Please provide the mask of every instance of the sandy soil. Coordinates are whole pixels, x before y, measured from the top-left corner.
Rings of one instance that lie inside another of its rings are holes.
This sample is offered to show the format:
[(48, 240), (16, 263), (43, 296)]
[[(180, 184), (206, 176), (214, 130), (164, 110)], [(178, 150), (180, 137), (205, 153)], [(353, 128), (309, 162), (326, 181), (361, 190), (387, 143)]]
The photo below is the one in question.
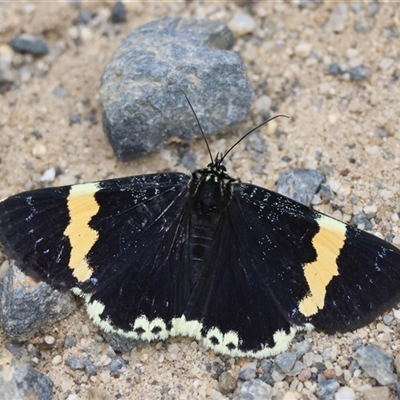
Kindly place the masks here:
[[(376, 212), (373, 231), (383, 237), (394, 233), (394, 243), (399, 245), (400, 133), (399, 129), (400, 15), (396, 5), (382, 4), (375, 15), (364, 2), (345, 8), (341, 27), (332, 22), (332, 15), (340, 3), (327, 3), (304, 9), (293, 2), (224, 3), (170, 2), (127, 2), (128, 22), (114, 26), (108, 22), (112, 3), (81, 1), (81, 8), (96, 12), (96, 22), (80, 29), (73, 23), (80, 11), (66, 2), (0, 3), (0, 61), (10, 57), (11, 62), (5, 69), (5, 75), (16, 82), (15, 88), (0, 95), (0, 198), (28, 189), (49, 185), (59, 185), (154, 172), (167, 169), (189, 172), (179, 161), (178, 145), (170, 145), (161, 152), (124, 163), (117, 160), (102, 131), (99, 89), (102, 70), (125, 36), (135, 28), (149, 21), (167, 16), (204, 17), (229, 23), (238, 12), (251, 15), (257, 25), (250, 34), (241, 36), (235, 27), (238, 40), (235, 48), (243, 57), (256, 93), (256, 102), (248, 119), (231, 134), (211, 140), (213, 152), (224, 151), (241, 134), (260, 121), (265, 111), (257, 100), (266, 94), (272, 101), (273, 113), (284, 113), (291, 118), (278, 120), (276, 130), (264, 126), (260, 132), (268, 147), (260, 160), (255, 158), (251, 146), (241, 146), (227, 166), (232, 175), (253, 183), (273, 189), (280, 173), (292, 167), (316, 168), (324, 172), (335, 197), (332, 203), (316, 205), (319, 210), (346, 221), (363, 210)], [(213, 365), (216, 361), (228, 366), (235, 377), (242, 361), (222, 359), (187, 339), (170, 339), (166, 344), (154, 343), (121, 356), (130, 363), (115, 377), (110, 377), (107, 368), (110, 359), (106, 345), (82, 308), (69, 318), (39, 332), (29, 343), (40, 348), (46, 334), (56, 338), (55, 346), (41, 350), (37, 367), (55, 382), (55, 399), (120, 398), (167, 399), (220, 398), (218, 383), (213, 377)], [(399, 325), (390, 326), (394, 334), (388, 341), (382, 322), (345, 335), (328, 336), (318, 333), (306, 334), (313, 342), (312, 352), (321, 354), (328, 346), (335, 350), (332, 366), (346, 367), (352, 340), (358, 336), (365, 343), (376, 342), (394, 357), (400, 352)], [(22, 32), (44, 36), (51, 52), (43, 57), (15, 54), (5, 45), (12, 37)], [(89, 378), (81, 371), (74, 371), (53, 359), (59, 354), (63, 358), (89, 353), (100, 371), (97, 376)], [(327, 72), (330, 63), (337, 63), (348, 69), (361, 64), (371, 68), (371, 77), (358, 82), (349, 79), (349, 73), (335, 76)], [(203, 142), (198, 140), (187, 150), (195, 154), (198, 167), (208, 164), (208, 155)], [(370, 381), (362, 375), (345, 383), (360, 395)], [(41, 176), (52, 167), (62, 172), (51, 182), (41, 182)], [(78, 337), (78, 344), (69, 350), (62, 347), (66, 333)], [(71, 124), (69, 118), (72, 113), (81, 113), (81, 123)], [(367, 33), (357, 33), (356, 23), (371, 27)], [(276, 398), (281, 398), (290, 385), (284, 382)], [(254, 175), (250, 168), (261, 164), (263, 173)], [(84, 118), (90, 111), (99, 123)], [(4, 346), (5, 339), (0, 332), (0, 345)], [(76, 46), (77, 35), (81, 44)]]

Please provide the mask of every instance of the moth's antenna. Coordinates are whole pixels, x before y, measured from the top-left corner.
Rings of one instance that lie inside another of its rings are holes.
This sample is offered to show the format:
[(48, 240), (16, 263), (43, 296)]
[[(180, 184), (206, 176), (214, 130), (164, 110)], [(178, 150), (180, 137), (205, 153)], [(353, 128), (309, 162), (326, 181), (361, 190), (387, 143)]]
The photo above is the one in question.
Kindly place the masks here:
[(184, 89), (179, 88), (179, 90), (181, 90), (187, 101), (193, 113), (198, 125), (205, 142), (210, 156), (211, 162), (211, 163), (215, 163), (214, 162), (210, 148), (207, 140), (205, 135), (198, 118), (186, 94), (183, 90)]
[(264, 121), (248, 132), (243, 136), (235, 143), (231, 146), (221, 158), (218, 163), (222, 163), (222, 162), (229, 153), (243, 140), (249, 135), (253, 132), (269, 122), (279, 117), (281, 117), (290, 118), (287, 116), (282, 114), (269, 118), (268, 120)]

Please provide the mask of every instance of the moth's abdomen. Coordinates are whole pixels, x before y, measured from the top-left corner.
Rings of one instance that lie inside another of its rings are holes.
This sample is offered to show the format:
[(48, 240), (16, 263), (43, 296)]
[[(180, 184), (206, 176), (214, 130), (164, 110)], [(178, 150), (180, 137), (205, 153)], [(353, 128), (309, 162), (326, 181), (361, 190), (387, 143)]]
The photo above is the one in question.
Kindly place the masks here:
[(189, 240), (190, 270), (192, 289), (209, 263), (214, 253), (213, 249), (216, 245), (216, 233), (220, 224), (226, 209), (230, 202), (232, 197), (230, 185), (231, 178), (221, 171), (210, 171), (210, 169), (207, 169), (194, 172), (190, 186), (191, 200), (189, 204), (190, 213), (189, 234)]

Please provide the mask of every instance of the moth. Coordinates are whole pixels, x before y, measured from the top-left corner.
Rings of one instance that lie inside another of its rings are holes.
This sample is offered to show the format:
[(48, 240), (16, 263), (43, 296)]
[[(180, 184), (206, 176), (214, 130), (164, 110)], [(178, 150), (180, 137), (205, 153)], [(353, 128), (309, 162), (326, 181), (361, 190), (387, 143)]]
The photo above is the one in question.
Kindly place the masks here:
[(12, 196), (0, 201), (0, 241), (9, 257), (15, 259), (22, 271), (59, 289), (70, 290), (84, 299), (89, 315), (101, 329), (131, 338), (146, 340), (163, 340), (170, 336), (188, 336), (201, 341), (215, 352), (236, 357), (264, 358), (285, 351), (298, 331), (316, 328), (329, 333), (351, 331), (371, 322), (400, 299), (400, 250), (384, 240), (320, 213), (278, 193), (232, 178), (222, 162), (233, 147), (225, 155), (212, 158), (209, 165), (188, 175), (181, 173), (158, 173), (59, 187), (34, 190)]

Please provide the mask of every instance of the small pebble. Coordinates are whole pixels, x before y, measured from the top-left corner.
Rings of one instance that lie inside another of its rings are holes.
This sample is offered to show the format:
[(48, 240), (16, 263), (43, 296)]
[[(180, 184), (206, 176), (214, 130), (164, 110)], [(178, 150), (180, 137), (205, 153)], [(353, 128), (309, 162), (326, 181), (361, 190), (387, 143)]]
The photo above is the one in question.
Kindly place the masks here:
[(359, 66), (351, 69), (350, 70), (350, 80), (357, 81), (359, 81), (368, 78), (371, 74), (371, 69), (365, 66)]
[(232, 19), (229, 23), (229, 26), (235, 34), (237, 36), (244, 36), (244, 35), (252, 33), (256, 28), (256, 23), (254, 19), (248, 14), (241, 13), (237, 13)]
[(312, 44), (310, 43), (299, 43), (295, 48), (295, 54), (300, 57), (300, 58), (305, 59), (311, 54), (312, 48)]
[(100, 379), (104, 384), (108, 384), (111, 380), (111, 377), (109, 371), (102, 371), (100, 374)]
[(340, 386), (339, 382), (335, 379), (321, 379), (323, 380), (319, 380), (318, 384), (317, 393), (320, 399), (326, 399), (324, 400), (333, 399), (334, 395)]
[(239, 373), (239, 379), (247, 381), (250, 380), (254, 379), (256, 376), (256, 362), (251, 362), (243, 365)]
[(44, 338), (45, 343), (49, 345), (50, 345), (54, 344), (55, 340), (55, 338), (54, 337), (50, 335), (46, 335)]
[(118, 358), (114, 360), (109, 364), (108, 369), (111, 375), (112, 375), (116, 374), (118, 370), (119, 370), (125, 366), (125, 364), (122, 359)]
[(297, 358), (296, 353), (292, 352), (285, 352), (278, 355), (275, 360), (275, 365), (279, 368), (281, 372), (285, 373), (285, 374), (290, 372), (294, 366), (295, 363)]
[(40, 158), (46, 155), (47, 154), (47, 150), (46, 146), (40, 143), (36, 143), (33, 147), (32, 151), (32, 155), (33, 155), (36, 157)]
[(312, 366), (314, 357), (314, 353), (310, 352), (305, 354), (304, 353), (303, 360), (304, 365), (309, 367)]
[(236, 389), (237, 385), (237, 380), (234, 378), (230, 372), (227, 371), (222, 373), (219, 377), (218, 381), (218, 385), (220, 392), (224, 395), (231, 393)]
[(394, 398), (391, 395), (390, 390), (388, 387), (373, 387), (363, 391), (363, 399), (366, 400), (389, 400)]
[(242, 399), (261, 400), (270, 399), (272, 394), (272, 387), (264, 382), (255, 378), (254, 380), (244, 382), (240, 389), (238, 395), (238, 399)]
[(270, 111), (272, 104), (272, 100), (269, 96), (263, 95), (262, 94), (254, 103), (254, 112), (257, 114), (262, 114), (268, 111)]
[(345, 387), (340, 387), (335, 394), (334, 399), (337, 400), (354, 400), (356, 399), (354, 390), (352, 388), (344, 386)]
[(56, 355), (52, 360), (52, 364), (54, 365), (58, 365), (62, 363), (62, 356), (60, 355)]
[(40, 181), (45, 182), (50, 182), (54, 181), (54, 180), (56, 176), (56, 172), (55, 168), (49, 168), (44, 172), (40, 178)]
[(84, 323), (81, 327), (81, 331), (83, 335), (88, 336), (90, 333), (88, 326), (85, 324)]
[(82, 357), (68, 357), (65, 361), (65, 365), (66, 365), (73, 370), (83, 370), (85, 365), (85, 359)]
[(46, 42), (41, 38), (26, 34), (22, 34), (14, 37), (9, 43), (13, 50), (20, 53), (26, 53), (34, 55), (43, 55), (49, 52)]

